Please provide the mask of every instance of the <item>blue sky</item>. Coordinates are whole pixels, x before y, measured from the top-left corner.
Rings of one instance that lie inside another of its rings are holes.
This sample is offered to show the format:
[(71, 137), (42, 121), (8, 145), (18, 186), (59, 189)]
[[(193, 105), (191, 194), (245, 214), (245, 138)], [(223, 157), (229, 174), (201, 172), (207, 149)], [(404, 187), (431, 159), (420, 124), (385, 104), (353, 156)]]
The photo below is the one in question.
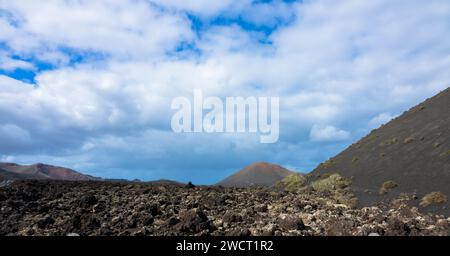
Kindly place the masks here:
[[(297, 171), (308, 172), (321, 162), (334, 155), (370, 131), (423, 100), (448, 87), (450, 82), (450, 2), (446, 0), (421, 1), (417, 0), (334, 1), (330, 0), (304, 1), (159, 0), (45, 1), (18, 0), (14, 1), (0, 1), (0, 160), (22, 163), (42, 162), (70, 167), (96, 176), (147, 180), (165, 178), (204, 184), (213, 183), (248, 164), (258, 161), (275, 162)], [(273, 144), (259, 144), (259, 136), (252, 134), (175, 134), (170, 127), (170, 101), (177, 96), (191, 96), (195, 87), (212, 96), (280, 96), (280, 140)]]

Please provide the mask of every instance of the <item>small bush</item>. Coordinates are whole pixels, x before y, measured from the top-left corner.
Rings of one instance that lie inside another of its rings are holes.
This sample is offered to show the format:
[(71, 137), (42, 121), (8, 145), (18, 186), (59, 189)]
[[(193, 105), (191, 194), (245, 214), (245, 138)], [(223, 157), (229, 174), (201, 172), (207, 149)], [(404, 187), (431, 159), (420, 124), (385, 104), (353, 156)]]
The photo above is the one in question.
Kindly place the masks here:
[(387, 193), (389, 192), (393, 189), (397, 187), (399, 185), (394, 181), (390, 180), (385, 182), (384, 182), (381, 187), (379, 191), (379, 195), (380, 194), (382, 195)]
[(398, 139), (395, 137), (392, 138), (384, 141), (379, 145), (382, 146), (386, 146), (393, 145), (398, 143)]
[(447, 196), (440, 192), (431, 192), (423, 197), (419, 205), (422, 207), (426, 207), (430, 205), (437, 204), (441, 204), (447, 202)]
[(334, 164), (334, 160), (332, 159), (330, 159), (320, 164), (319, 166), (325, 169), (327, 169), (327, 168), (332, 166)]
[(395, 138), (390, 139), (387, 143), (389, 145), (397, 144), (398, 143), (398, 139), (394, 137)]
[(413, 142), (415, 140), (411, 137), (406, 138), (404, 140), (404, 144), (408, 144)]
[(355, 156), (355, 157), (352, 158), (352, 164), (354, 164), (358, 163), (359, 159), (359, 158)]
[(315, 190), (321, 192), (329, 191), (333, 191), (338, 189), (342, 189), (346, 188), (351, 185), (351, 180), (342, 176), (338, 174), (333, 174), (326, 178), (315, 181), (311, 183), (311, 187)]
[(371, 131), (369, 135), (368, 135), (362, 139), (361, 140), (360, 142), (363, 143), (372, 141), (378, 138), (379, 137), (376, 133), (376, 131), (379, 129), (375, 129)]
[(283, 189), (287, 191), (296, 191), (306, 186), (306, 179), (304, 175), (296, 173), (287, 176), (282, 180), (278, 182), (275, 186), (276, 188)]
[(450, 156), (450, 150), (448, 150), (446, 151), (439, 155), (442, 157)]
[(332, 174), (333, 176), (333, 173), (325, 173), (319, 176), (321, 177), (319, 178), (324, 179), (329, 178)]

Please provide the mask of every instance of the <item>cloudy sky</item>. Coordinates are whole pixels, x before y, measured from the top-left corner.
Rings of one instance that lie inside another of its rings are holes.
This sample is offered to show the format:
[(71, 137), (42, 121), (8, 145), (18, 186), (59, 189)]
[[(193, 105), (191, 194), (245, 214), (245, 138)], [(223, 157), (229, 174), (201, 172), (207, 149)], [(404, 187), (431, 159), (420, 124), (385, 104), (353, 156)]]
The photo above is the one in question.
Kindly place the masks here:
[[(213, 183), (246, 165), (256, 161), (275, 162), (298, 171), (307, 172), (381, 124), (450, 85), (450, 1), (446, 0), (303, 1), (197, 0), (107, 0), (101, 1), (67, 0), (0, 0), (0, 161), (23, 163), (41, 162), (70, 167), (83, 172), (102, 177), (153, 179), (166, 178), (197, 183)], [(280, 96), (280, 140), (273, 144), (260, 144), (258, 134), (178, 134), (171, 132), (170, 121), (173, 111), (169, 106), (174, 97), (192, 95), (194, 88), (202, 89), (204, 94), (218, 96)]]

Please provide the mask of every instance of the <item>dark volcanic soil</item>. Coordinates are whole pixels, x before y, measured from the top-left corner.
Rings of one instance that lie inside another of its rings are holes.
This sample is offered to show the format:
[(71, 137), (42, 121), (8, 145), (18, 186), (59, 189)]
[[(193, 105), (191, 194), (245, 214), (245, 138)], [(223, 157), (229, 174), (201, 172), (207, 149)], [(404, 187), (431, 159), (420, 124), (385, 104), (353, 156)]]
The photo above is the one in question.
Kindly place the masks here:
[[(310, 175), (319, 176), (328, 173), (338, 173), (345, 177), (352, 178), (352, 188), (361, 206), (370, 205), (381, 200), (395, 198), (401, 193), (416, 193), (420, 198), (432, 192), (440, 192), (450, 198), (450, 87), (437, 95), (414, 107), (400, 116), (379, 128), (374, 130), (368, 135), (336, 156), (318, 166)], [(450, 199), (446, 202), (439, 207), (427, 209), (435, 213), (450, 215)], [(379, 191), (383, 183), (389, 181), (394, 181), (398, 185), (388, 193), (380, 195)]]
[(268, 190), (263, 188), (241, 188), (201, 187), (132, 183), (94, 182), (28, 181), (15, 182), (0, 189), (0, 235), (195, 235), (367, 235), (374, 233), (381, 235), (449, 235), (449, 218), (422, 214), (406, 205), (407, 198), (397, 200), (389, 205), (382, 205), (354, 210), (343, 203), (350, 201), (350, 196), (341, 190), (332, 194), (319, 194), (313, 191), (304, 191), (303, 194)]

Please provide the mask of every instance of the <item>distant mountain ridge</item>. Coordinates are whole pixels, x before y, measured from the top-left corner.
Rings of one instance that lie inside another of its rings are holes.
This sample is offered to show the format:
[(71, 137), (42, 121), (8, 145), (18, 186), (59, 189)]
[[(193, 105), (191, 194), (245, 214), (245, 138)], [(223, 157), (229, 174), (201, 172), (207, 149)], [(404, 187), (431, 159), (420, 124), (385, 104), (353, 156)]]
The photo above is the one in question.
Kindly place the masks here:
[(100, 178), (95, 177), (88, 175), (83, 174), (74, 170), (67, 168), (39, 163), (30, 165), (21, 165), (13, 163), (0, 163), (0, 180), (34, 179), (43, 180), (59, 180), (78, 181), (101, 180)]
[(219, 185), (226, 187), (247, 187), (255, 185), (262, 186), (272, 186), (283, 179), (287, 176), (293, 173), (293, 172), (279, 165), (263, 162), (259, 162), (250, 165), (217, 183)]

